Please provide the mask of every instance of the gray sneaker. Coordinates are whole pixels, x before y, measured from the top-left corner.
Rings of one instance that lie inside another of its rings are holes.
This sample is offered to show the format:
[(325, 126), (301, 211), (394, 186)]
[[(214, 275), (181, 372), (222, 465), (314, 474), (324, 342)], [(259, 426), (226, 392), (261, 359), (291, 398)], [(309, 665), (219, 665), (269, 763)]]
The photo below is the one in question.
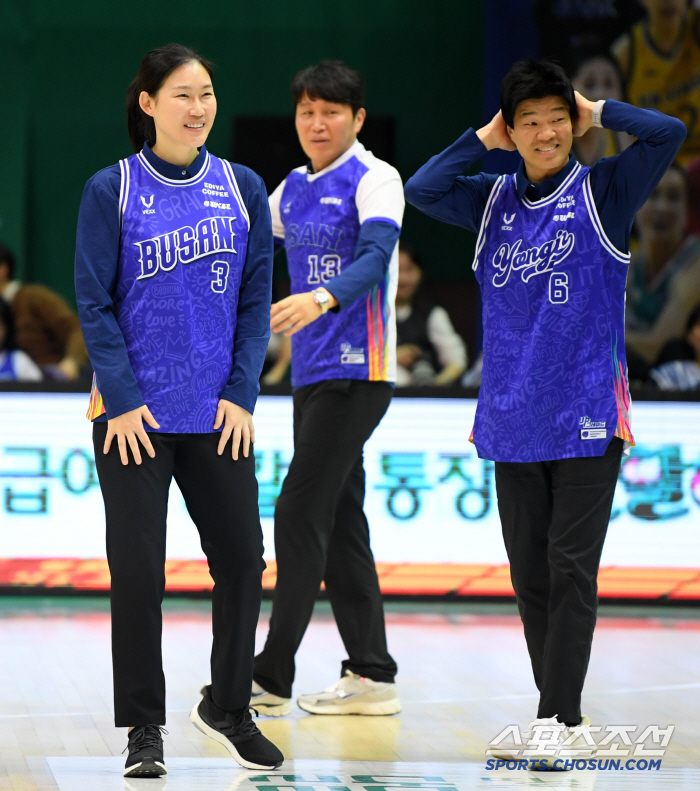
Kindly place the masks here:
[(345, 675), (334, 684), (320, 693), (303, 695), (298, 698), (297, 703), (302, 710), (315, 714), (330, 715), (359, 714), (364, 715), (387, 715), (399, 713), (402, 708), (395, 683), (378, 682), (365, 678), (346, 670)]

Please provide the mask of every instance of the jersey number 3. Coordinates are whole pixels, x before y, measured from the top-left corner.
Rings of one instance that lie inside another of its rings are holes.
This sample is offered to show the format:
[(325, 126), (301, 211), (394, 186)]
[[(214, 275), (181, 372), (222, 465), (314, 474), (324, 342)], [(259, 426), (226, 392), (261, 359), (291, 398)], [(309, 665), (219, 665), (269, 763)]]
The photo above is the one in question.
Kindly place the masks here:
[(554, 304), (562, 304), (568, 302), (568, 274), (564, 272), (556, 272), (551, 274), (549, 282), (549, 301)]
[(229, 274), (229, 265), (226, 261), (217, 260), (212, 263), (212, 271), (216, 277), (212, 280), (211, 285), (212, 290), (217, 293), (225, 293), (227, 286), (227, 282)]

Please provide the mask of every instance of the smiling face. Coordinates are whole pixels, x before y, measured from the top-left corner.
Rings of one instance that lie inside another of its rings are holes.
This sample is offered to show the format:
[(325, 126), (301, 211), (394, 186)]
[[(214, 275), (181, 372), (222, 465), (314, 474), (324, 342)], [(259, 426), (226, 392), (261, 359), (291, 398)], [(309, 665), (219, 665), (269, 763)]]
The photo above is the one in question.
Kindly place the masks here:
[(305, 92), (296, 107), (295, 124), (301, 146), (305, 153), (310, 159), (315, 172), (322, 170), (333, 162), (352, 146), (363, 124), (366, 114), (364, 109), (360, 108), (355, 116), (350, 105), (331, 102), (321, 99), (310, 99)]
[(673, 167), (666, 172), (649, 198), (636, 215), (636, 222), (642, 244), (661, 244), (671, 246), (677, 245), (684, 238), (687, 221), (687, 190), (684, 177), (677, 168)]
[(507, 127), (508, 134), (524, 160), (528, 178), (536, 184), (555, 174), (567, 164), (573, 141), (572, 123), (567, 103), (559, 97), (547, 97), (540, 99), (529, 99), (519, 103), (514, 114), (514, 128)]
[(139, 101), (142, 110), (153, 118), (156, 129), (156, 142), (152, 149), (159, 157), (175, 164), (190, 164), (196, 157), (198, 148), (204, 145), (215, 119), (217, 106), (210, 75), (198, 61), (193, 61), (177, 68), (169, 75), (155, 96), (142, 91)]

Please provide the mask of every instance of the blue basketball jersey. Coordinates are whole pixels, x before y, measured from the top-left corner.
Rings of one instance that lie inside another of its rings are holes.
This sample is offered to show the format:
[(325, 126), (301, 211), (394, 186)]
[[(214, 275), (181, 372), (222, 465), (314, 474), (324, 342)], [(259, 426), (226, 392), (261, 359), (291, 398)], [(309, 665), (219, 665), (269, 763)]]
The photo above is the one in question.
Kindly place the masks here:
[[(403, 210), (403, 197), (398, 174), (391, 166), (377, 159), (356, 141), (347, 153), (323, 171), (313, 175), (304, 167), (293, 170), (270, 198), (274, 233), (284, 238), (291, 283), (291, 294), (306, 292), (326, 285), (352, 265), (361, 223), (371, 219), (387, 221), (400, 227)], [(395, 248), (385, 279), (338, 314), (330, 311), (292, 336), (292, 385), (299, 387), (327, 379), (358, 379), (394, 382), (396, 373), (396, 330), (394, 306), (398, 276), (398, 250)], [(392, 179), (399, 181), (399, 202), (385, 203), (375, 200), (382, 186)], [(363, 204), (361, 182), (368, 194)]]
[(121, 161), (121, 192), (119, 202), (122, 228), (118, 283), (115, 298), (115, 314), (125, 341), (130, 362), (145, 403), (160, 425), (160, 432), (206, 433), (212, 431), (219, 398), (231, 374), (239, 290), (246, 252), (250, 221), (230, 164), (208, 153), (201, 171), (193, 178), (181, 181), (168, 179), (158, 173), (141, 153)]
[(483, 295), (483, 373), (472, 437), (480, 457), (496, 461), (525, 462), (603, 455), (613, 435), (633, 444), (630, 428), (630, 406), (624, 342), (624, 300), (629, 254), (618, 251), (608, 240), (599, 219), (591, 191), (589, 169), (578, 165), (555, 193), (536, 202), (518, 196), (515, 175), (501, 176), (493, 187), (483, 217), (473, 266)]

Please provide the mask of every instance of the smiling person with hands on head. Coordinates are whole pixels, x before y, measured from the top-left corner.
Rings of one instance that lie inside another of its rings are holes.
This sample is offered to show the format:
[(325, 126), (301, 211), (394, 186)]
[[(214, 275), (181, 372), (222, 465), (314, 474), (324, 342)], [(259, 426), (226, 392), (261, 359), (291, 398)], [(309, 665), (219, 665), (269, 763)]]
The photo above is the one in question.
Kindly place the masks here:
[(307, 627), (323, 580), (349, 658), (342, 662), (340, 680), (321, 693), (300, 696), (298, 706), (313, 714), (394, 714), (401, 708), (394, 680), (397, 668), (387, 649), (383, 605), (363, 507), (365, 491), (363, 447), (390, 405), (396, 373), (396, 329), (394, 309), (398, 271), (398, 241), (404, 206), (402, 183), (396, 170), (367, 151), (356, 138), (365, 120), (363, 77), (339, 61), (324, 61), (297, 74), (292, 83), (298, 137), (310, 163), (291, 172), (269, 198), (275, 243), (286, 248), (292, 294), (271, 307), (271, 329), (291, 337), (294, 414), (294, 454), (275, 509), (275, 540), (277, 576), (269, 631), (264, 649), (255, 659), (252, 703), (261, 712), (276, 717), (290, 712), (296, 652)]
[[(480, 458), (494, 460), (498, 505), (511, 573), (540, 700), (537, 716), (530, 727), (554, 730), (562, 744), (571, 730), (585, 723), (580, 706), (597, 611), (597, 574), (623, 451), (632, 444), (624, 341), (624, 296), (629, 257), (629, 237), (634, 216), (664, 174), (685, 138), (685, 128), (679, 120), (611, 100), (590, 101), (574, 90), (559, 65), (529, 60), (515, 64), (502, 82), (499, 112), (484, 128), (468, 130), (451, 146), (424, 165), (405, 185), (406, 200), (432, 217), (478, 233), (474, 268), (483, 300), (483, 373), (472, 437)], [(631, 134), (638, 140), (623, 152), (583, 168), (571, 154), (573, 135), (582, 135), (594, 125)], [(515, 175), (461, 175), (490, 149), (517, 150), (523, 158)], [(543, 768), (562, 768), (564, 762), (539, 754)]]
[(212, 683), (190, 717), (197, 728), (227, 748), (238, 764), (251, 769), (276, 769), (283, 761), (282, 753), (254, 726), (249, 707), (255, 637), (262, 593), (263, 549), (255, 475), (253, 411), (269, 333), (273, 244), (269, 208), (263, 182), (254, 172), (209, 154), (204, 146), (217, 110), (210, 63), (188, 47), (171, 43), (147, 54), (127, 94), (127, 119), (134, 155), (94, 175), (86, 185), (77, 225), (76, 290), (82, 326), (96, 376), (88, 415), (92, 420), (96, 467), (105, 504), (111, 598), (115, 725), (130, 728), (125, 776), (152, 777), (166, 774), (162, 737), (166, 708), (161, 642), (168, 492), (174, 477), (199, 534), (214, 582), (212, 601), (213, 618)]

